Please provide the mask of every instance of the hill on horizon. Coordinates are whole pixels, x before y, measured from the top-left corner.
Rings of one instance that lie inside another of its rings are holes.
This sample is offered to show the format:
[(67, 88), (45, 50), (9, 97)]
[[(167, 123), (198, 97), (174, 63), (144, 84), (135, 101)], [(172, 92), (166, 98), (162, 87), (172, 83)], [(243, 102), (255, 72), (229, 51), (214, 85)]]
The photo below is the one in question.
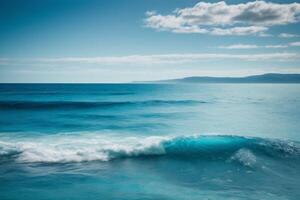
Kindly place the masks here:
[(270, 73), (266, 73), (268, 74), (254, 75), (242, 77), (218, 77), (202, 76), (184, 77), (186, 78), (177, 79), (161, 80), (157, 82), (169, 82), (173, 83), (173, 82), (194, 83), (300, 83), (300, 74), (290, 74)]

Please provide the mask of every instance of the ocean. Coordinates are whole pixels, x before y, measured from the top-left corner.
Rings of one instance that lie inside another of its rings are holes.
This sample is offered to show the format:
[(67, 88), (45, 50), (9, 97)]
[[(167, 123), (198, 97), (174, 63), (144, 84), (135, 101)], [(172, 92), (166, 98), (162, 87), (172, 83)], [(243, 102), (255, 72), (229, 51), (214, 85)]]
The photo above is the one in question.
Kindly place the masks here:
[(159, 200), (248, 199), (299, 200), (300, 194), (300, 84), (292, 84), (145, 84), (0, 84), (0, 200), (40, 200), (95, 199), (122, 200), (155, 199)]

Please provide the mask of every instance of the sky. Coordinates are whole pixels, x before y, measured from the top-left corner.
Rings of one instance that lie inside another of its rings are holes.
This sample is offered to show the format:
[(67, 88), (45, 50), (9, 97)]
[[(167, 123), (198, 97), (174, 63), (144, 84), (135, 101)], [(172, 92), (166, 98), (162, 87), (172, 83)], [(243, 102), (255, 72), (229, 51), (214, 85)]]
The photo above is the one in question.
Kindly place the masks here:
[(11, 82), (20, 83), (62, 83), (66, 82), (75, 83), (126, 82), (156, 80), (178, 78), (190, 76), (243, 76), (267, 73), (300, 73), (300, 1), (279, 0), (267, 1), (245, 1), (237, 0), (219, 1), (177, 0), (33, 0), (0, 0), (0, 82), (7, 83)]

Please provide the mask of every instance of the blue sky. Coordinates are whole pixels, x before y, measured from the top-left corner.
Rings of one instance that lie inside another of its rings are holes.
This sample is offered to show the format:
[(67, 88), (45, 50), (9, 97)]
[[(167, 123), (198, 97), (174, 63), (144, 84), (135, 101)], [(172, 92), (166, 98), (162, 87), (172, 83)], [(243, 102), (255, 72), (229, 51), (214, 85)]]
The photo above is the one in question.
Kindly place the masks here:
[(290, 73), (300, 73), (300, 1), (223, 1), (165, 0), (108, 0), (104, 1), (64, 0), (27, 0), (0, 0), (0, 82), (124, 82), (176, 78), (188, 76), (240, 76), (273, 72)]

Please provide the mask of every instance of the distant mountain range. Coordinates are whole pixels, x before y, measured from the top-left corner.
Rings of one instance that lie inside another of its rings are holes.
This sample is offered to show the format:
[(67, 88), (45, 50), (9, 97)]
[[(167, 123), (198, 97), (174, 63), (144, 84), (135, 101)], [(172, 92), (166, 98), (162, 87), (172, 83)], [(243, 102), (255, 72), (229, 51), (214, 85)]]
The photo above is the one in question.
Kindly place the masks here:
[(273, 73), (269, 73), (267, 74), (257, 75), (242, 77), (214, 77), (202, 76), (204, 77), (199, 76), (191, 77), (187, 77), (180, 79), (161, 80), (156, 82), (177, 83), (177, 82), (184, 83), (300, 83), (300, 74), (285, 74)]

